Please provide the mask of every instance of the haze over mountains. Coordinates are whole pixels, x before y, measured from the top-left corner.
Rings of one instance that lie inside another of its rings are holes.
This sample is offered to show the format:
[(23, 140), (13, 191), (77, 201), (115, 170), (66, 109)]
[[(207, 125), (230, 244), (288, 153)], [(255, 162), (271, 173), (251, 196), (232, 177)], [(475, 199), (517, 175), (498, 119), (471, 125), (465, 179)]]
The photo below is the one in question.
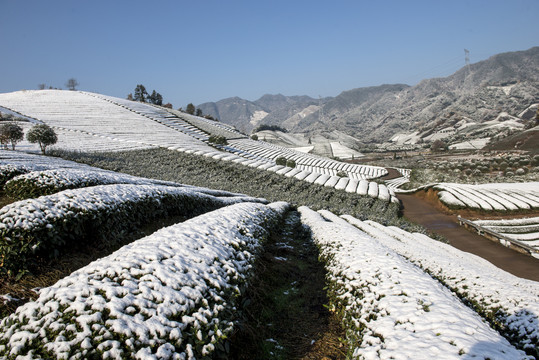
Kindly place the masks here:
[(248, 134), (259, 124), (277, 125), (296, 133), (307, 133), (310, 137), (320, 133), (336, 131), (343, 132), (367, 143), (385, 143), (396, 134), (416, 132), (422, 136), (463, 122), (482, 123), (497, 119), (527, 120), (535, 116), (534, 106), (539, 102), (539, 46), (525, 51), (502, 53), (480, 62), (466, 66), (448, 77), (427, 79), (414, 86), (395, 84), (360, 88), (344, 91), (336, 97), (317, 99), (306, 96), (265, 95), (253, 102), (237, 97), (224, 99), (216, 102), (205, 103), (198, 106), (204, 113), (212, 115)]

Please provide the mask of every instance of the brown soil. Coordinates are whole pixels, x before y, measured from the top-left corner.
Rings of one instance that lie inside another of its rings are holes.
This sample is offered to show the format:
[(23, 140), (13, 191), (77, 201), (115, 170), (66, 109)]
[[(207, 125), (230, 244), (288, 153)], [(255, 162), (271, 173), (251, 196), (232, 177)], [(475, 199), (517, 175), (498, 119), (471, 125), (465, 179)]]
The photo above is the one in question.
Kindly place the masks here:
[(459, 225), (456, 214), (451, 214), (451, 211), (444, 206), (438, 201), (432, 199), (437, 195), (433, 192), (429, 193), (421, 192), (414, 194), (398, 194), (398, 198), (403, 202), (403, 213), (406, 218), (411, 221), (419, 224), (431, 231), (444, 237), (448, 240), (449, 244), (461, 250), (480, 256), (498, 267), (516, 276), (532, 280), (539, 281), (539, 260), (531, 256), (517, 252), (469, 231)]
[(385, 176), (380, 179), (382, 180), (389, 180), (397, 178), (402, 177), (402, 175), (398, 170), (391, 168), (386, 168), (386, 169), (388, 172), (389, 173)]

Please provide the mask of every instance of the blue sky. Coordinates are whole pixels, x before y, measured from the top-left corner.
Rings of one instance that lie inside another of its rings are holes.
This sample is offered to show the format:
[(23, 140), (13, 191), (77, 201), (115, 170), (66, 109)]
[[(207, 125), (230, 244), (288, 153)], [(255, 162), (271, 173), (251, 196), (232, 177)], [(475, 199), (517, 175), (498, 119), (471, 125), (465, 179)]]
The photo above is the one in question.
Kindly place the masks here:
[(181, 0), (173, 1), (105, 0), (80, 1), (72, 0), (0, 0), (0, 93), (35, 88), (42, 83), (63, 89), (68, 78), (75, 77), (80, 84), (79, 89), (125, 98), (140, 83), (150, 91), (154, 89), (177, 108), (190, 102), (197, 104), (233, 96), (254, 100), (265, 94), (335, 96), (344, 90), (390, 83), (405, 83), (413, 85), (425, 78), (448, 76), (464, 65), (464, 48), (469, 49), (472, 64), (501, 52), (524, 50), (539, 45), (539, 0), (514, 0), (344, 1), (287, 1)]

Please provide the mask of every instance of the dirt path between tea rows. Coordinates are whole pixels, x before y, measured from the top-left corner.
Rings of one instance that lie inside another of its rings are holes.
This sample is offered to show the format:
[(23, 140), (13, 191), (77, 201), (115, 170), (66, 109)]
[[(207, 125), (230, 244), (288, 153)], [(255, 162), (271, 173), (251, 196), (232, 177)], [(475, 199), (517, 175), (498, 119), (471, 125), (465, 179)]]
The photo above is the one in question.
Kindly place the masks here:
[(449, 244), (459, 249), (479, 256), (487, 260), (496, 266), (512, 274), (522, 278), (539, 281), (539, 260), (531, 256), (507, 248), (500, 244), (487, 239), (464, 228), (460, 227), (456, 215), (449, 215), (442, 212), (433, 205), (424, 199), (410, 194), (398, 194), (397, 197), (403, 202), (403, 213), (406, 218), (411, 221), (421, 225), (433, 232), (443, 236), (448, 240)]

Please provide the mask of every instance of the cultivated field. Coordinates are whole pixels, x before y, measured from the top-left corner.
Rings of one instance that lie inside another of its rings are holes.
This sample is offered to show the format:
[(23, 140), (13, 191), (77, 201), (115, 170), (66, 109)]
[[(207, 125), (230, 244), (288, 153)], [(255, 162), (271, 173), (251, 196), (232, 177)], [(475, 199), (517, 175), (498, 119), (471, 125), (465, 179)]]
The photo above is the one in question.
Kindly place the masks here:
[[(305, 247), (312, 245), (319, 253), (309, 253), (325, 270), (325, 297), (320, 297), (316, 317), (334, 318), (338, 324), (339, 359), (411, 358), (416, 359), (531, 359), (539, 357), (539, 283), (515, 277), (484, 260), (429, 237), (425, 231), (398, 216), (399, 204), (393, 190), (412, 177), (408, 169), (395, 167), (402, 177), (385, 184), (372, 180), (388, 173), (382, 167), (342, 163), (252, 140), (221, 124), (152, 106), (96, 94), (62, 91), (40, 91), (0, 94), (0, 105), (63, 131), (53, 153), (78, 161), (7, 150), (0, 150), (0, 182), (4, 206), (0, 209), (1, 307), (0, 336), (0, 359), (58, 358), (171, 359), (237, 358), (242, 349), (256, 348), (250, 357), (281, 359), (300, 357), (288, 340), (279, 337), (279, 324), (258, 322), (249, 315), (266, 294), (278, 289), (281, 306), (272, 302), (260, 313), (283, 308), (305, 287), (312, 270), (304, 264)], [(440, 182), (424, 188), (436, 189), (451, 207), (477, 208), (483, 211), (531, 211), (539, 205), (538, 183), (473, 185)], [(538, 218), (507, 223), (480, 223), (507, 234), (532, 234)], [(267, 279), (259, 276), (268, 263), (305, 266), (298, 275)], [(322, 333), (299, 328), (296, 335), (310, 349), (330, 348)], [(96, 253), (102, 254), (61, 275), (47, 269), (61, 266), (77, 253)], [(36, 290), (24, 282), (46, 272), (50, 282)], [(143, 235), (142, 227), (166, 220), (170, 223)], [(227, 137), (228, 146), (210, 143), (211, 134)], [(97, 138), (100, 145), (90, 150), (84, 142), (88, 135)], [(12, 291), (27, 286), (24, 300)], [(293, 166), (276, 165), (277, 158), (284, 157)], [(308, 319), (312, 305), (302, 310)]]

